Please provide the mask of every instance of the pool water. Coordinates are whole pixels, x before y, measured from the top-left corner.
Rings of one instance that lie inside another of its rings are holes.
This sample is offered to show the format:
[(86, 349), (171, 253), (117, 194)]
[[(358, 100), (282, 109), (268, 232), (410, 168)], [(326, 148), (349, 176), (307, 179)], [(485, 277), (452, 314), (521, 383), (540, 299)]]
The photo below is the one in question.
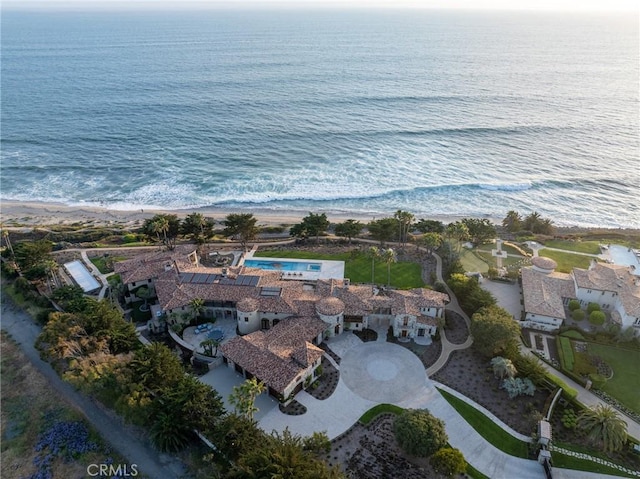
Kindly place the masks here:
[(292, 271), (296, 271), (321, 272), (321, 263), (291, 261), (248, 259), (244, 263), (245, 266), (267, 270)]
[(208, 338), (214, 340), (219, 341), (224, 338), (224, 333), (222, 330), (218, 329), (214, 329), (208, 333)]

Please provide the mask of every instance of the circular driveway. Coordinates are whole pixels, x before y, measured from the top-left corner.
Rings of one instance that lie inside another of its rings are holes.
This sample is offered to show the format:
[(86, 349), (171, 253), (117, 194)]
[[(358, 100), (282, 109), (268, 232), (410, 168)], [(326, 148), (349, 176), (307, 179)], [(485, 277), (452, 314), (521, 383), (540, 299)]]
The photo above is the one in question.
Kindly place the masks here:
[(427, 377), (423, 364), (414, 353), (405, 348), (392, 343), (374, 342), (367, 342), (352, 348), (343, 356), (340, 365), (341, 378), (345, 384), (352, 392), (365, 399), (382, 403), (398, 403), (424, 393), (424, 387), (433, 388), (431, 382)]

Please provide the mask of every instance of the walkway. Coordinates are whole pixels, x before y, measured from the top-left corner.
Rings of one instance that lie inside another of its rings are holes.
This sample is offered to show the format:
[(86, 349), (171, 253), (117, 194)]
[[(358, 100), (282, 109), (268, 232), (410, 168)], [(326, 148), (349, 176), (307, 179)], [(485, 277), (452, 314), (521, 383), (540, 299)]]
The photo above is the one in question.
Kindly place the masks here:
[[(446, 337), (445, 328), (441, 328), (440, 333), (442, 348), (441, 353), (437, 361), (426, 370), (428, 377), (432, 376), (443, 367), (445, 366), (450, 356), (453, 351), (467, 349), (472, 345), (473, 340), (470, 334), (463, 344), (452, 344)], [(444, 281), (442, 275), (442, 259), (438, 254), (431, 253), (436, 260), (436, 276), (438, 280), (445, 284), (446, 290), (450, 298), (450, 302), (447, 306), (446, 309), (456, 312), (464, 318), (468, 328), (470, 327), (470, 319), (460, 307), (456, 297)]]

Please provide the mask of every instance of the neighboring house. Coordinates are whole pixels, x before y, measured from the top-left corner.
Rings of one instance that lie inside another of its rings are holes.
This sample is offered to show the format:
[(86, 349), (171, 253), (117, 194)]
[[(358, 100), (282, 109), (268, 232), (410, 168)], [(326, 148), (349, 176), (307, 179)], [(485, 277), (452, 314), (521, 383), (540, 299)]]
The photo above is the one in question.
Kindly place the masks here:
[(179, 269), (184, 271), (199, 267), (199, 259), (193, 246), (178, 246), (173, 250), (168, 251), (164, 250), (137, 256), (135, 258), (119, 262), (114, 265), (114, 272), (120, 274), (122, 283), (127, 286), (128, 291), (131, 292), (142, 286), (150, 287), (153, 291), (155, 285), (155, 281), (163, 272), (175, 269)]
[(573, 279), (570, 274), (555, 272), (557, 265), (554, 260), (544, 257), (532, 257), (532, 267), (525, 267), (521, 269), (524, 306), (524, 319), (521, 326), (548, 331), (554, 331), (559, 329), (566, 317), (566, 308), (570, 300), (576, 298)]
[(640, 277), (632, 273), (630, 267), (593, 262), (588, 270), (574, 269), (573, 273), (577, 298), (583, 307), (591, 302), (598, 303), (604, 311), (609, 312), (613, 321), (617, 322), (624, 328), (633, 326), (637, 329), (636, 334), (640, 333)]
[[(283, 277), (284, 272), (246, 267), (202, 268), (196, 260), (172, 257), (171, 262), (159, 255), (152, 255), (150, 260), (139, 259), (121, 263), (117, 269), (131, 290), (132, 282), (139, 286), (143, 281), (154, 286), (158, 300), (159, 312), (165, 316), (169, 325), (183, 324), (188, 321), (192, 300), (198, 298), (204, 301), (204, 315), (209, 318), (231, 318), (236, 320), (239, 336), (223, 344), (220, 349), (227, 364), (248, 378), (255, 376), (266, 384), (271, 394), (282, 400), (288, 400), (302, 387), (314, 380), (323, 351), (316, 347), (323, 339), (338, 335), (347, 330), (361, 330), (369, 327), (386, 330), (391, 326), (395, 336), (406, 339), (434, 335), (449, 298), (446, 294), (426, 289), (399, 290), (381, 289), (371, 285), (354, 285), (347, 279), (290, 280)], [(155, 318), (151, 322), (155, 330), (161, 323)]]
[(640, 330), (640, 278), (632, 273), (629, 267), (593, 262), (588, 269), (574, 268), (571, 274), (558, 273), (554, 271), (557, 265), (552, 259), (543, 257), (534, 257), (532, 261), (533, 267), (522, 269), (522, 282), (525, 317), (522, 326), (546, 330), (557, 330), (566, 318), (566, 307), (571, 299), (578, 299), (583, 308), (591, 302), (599, 304), (603, 310), (608, 312), (612, 320), (623, 328), (636, 327), (636, 335)]

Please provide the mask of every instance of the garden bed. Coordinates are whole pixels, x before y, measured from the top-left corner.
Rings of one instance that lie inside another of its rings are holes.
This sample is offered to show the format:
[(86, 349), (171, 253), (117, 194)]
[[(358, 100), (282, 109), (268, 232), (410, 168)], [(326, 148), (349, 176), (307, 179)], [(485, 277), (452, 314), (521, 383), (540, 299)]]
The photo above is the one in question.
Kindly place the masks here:
[(446, 312), (446, 320), (445, 331), (446, 337), (452, 344), (462, 344), (469, 338), (469, 330), (465, 319), (458, 313), (454, 311), (448, 310)]
[(358, 422), (344, 434), (333, 440), (331, 451), (324, 459), (330, 466), (339, 465), (351, 479), (379, 479), (388, 478), (421, 479), (441, 477), (434, 472), (427, 459), (416, 458), (406, 455), (397, 444), (393, 430), (394, 414), (385, 413), (372, 420), (366, 427)]
[(522, 434), (529, 435), (533, 432), (537, 424), (537, 418), (535, 413), (543, 410), (549, 391), (538, 388), (533, 396), (521, 396), (510, 400), (506, 392), (499, 388), (500, 380), (494, 377), (489, 361), (478, 353), (470, 349), (453, 352), (444, 367), (433, 376), (434, 379), (456, 390), (486, 408), (505, 423)]
[(320, 378), (316, 381), (317, 387), (312, 386), (307, 389), (307, 392), (316, 399), (323, 400), (331, 396), (337, 387), (339, 379), (339, 372), (327, 358), (323, 357), (321, 361), (321, 365), (323, 372)]

